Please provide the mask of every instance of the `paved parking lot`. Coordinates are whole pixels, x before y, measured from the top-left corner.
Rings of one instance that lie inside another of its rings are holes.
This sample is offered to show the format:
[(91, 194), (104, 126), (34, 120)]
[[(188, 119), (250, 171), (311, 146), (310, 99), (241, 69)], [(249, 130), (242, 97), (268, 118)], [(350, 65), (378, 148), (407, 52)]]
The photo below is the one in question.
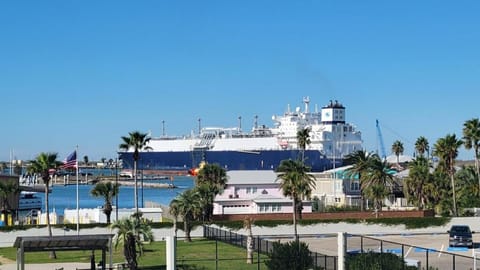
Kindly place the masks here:
[[(472, 249), (461, 247), (449, 247), (448, 242), (448, 234), (415, 234), (393, 235), (374, 235), (365, 237), (361, 237), (356, 235), (349, 235), (346, 240), (348, 252), (357, 253), (361, 250), (366, 251), (380, 252), (380, 251), (392, 253), (402, 256), (412, 264), (420, 262), (422, 267), (428, 266), (432, 266), (439, 269), (473, 269), (474, 263), (473, 257), (475, 252), (479, 252), (476, 256), (480, 256), (480, 234), (474, 234), (474, 248)], [(319, 235), (314, 237), (301, 238), (301, 241), (307, 242), (311, 250), (323, 254), (333, 256), (337, 256), (337, 238)], [(480, 269), (480, 260), (477, 260), (477, 269)]]

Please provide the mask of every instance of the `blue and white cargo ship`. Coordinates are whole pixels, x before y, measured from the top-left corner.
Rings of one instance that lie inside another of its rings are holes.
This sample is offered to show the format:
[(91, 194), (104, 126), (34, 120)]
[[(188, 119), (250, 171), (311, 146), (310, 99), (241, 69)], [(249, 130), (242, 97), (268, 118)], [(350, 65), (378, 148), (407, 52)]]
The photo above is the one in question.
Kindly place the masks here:
[[(254, 126), (250, 132), (244, 132), (240, 126), (231, 128), (207, 127), (201, 128), (199, 134), (193, 134), (187, 137), (152, 137), (148, 145), (151, 149), (140, 153), (139, 169), (144, 169), (174, 171), (187, 171), (192, 168), (198, 167), (202, 162), (215, 163), (228, 170), (275, 170), (283, 159), (298, 159), (301, 153), (297, 142), (297, 132), (305, 128), (310, 128), (310, 144), (305, 147), (305, 163), (315, 172), (323, 171), (342, 164), (343, 159), (347, 154), (362, 149), (362, 141), (361, 134), (353, 125), (346, 122), (346, 114), (345, 107), (337, 101), (331, 101), (319, 111), (310, 112), (309, 105), (310, 101), (308, 97), (303, 99), (304, 106), (303, 111), (299, 106), (292, 111), (289, 106), (284, 114), (271, 117), (274, 123), (273, 127), (258, 125), (256, 118)], [(119, 153), (125, 169), (133, 168), (132, 150)]]

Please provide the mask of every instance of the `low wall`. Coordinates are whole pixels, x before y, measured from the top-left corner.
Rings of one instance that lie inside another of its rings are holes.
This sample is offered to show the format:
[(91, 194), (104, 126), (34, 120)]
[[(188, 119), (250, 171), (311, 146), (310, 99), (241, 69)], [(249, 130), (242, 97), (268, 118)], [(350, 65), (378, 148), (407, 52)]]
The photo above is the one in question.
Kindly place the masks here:
[[(370, 211), (354, 211), (350, 212), (332, 212), (310, 213), (302, 213), (302, 220), (331, 220), (337, 219), (341, 220), (348, 219), (371, 219), (376, 218), (376, 215)], [(251, 217), (255, 220), (288, 220), (292, 219), (292, 213), (271, 213), (267, 214), (235, 214), (213, 215), (213, 221), (236, 221), (243, 220), (247, 217)], [(411, 211), (382, 211), (378, 212), (378, 218), (394, 218), (417, 217), (434, 217), (434, 210), (413, 210)]]

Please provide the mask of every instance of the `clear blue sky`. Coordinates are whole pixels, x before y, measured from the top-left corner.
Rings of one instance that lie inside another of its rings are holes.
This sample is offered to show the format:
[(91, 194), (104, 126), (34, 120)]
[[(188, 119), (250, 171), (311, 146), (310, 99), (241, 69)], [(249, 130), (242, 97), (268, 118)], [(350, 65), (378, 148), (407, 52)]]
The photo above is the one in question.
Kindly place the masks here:
[[(199, 117), (204, 126), (238, 126), (238, 116), (242, 116), (242, 127), (251, 128), (254, 115), (258, 115), (260, 123), (270, 125), (272, 114), (282, 114), (289, 103), (292, 108), (301, 105), (301, 98), (309, 95), (312, 105), (324, 106), (331, 100), (340, 100), (347, 108), (347, 118), (362, 131), (365, 149), (375, 151), (377, 142), (375, 119), (380, 120), (387, 151), (397, 138), (404, 143), (406, 154), (413, 154), (413, 144), (419, 136), (426, 136), (432, 145), (439, 138), (453, 132), (460, 138), (463, 123), (480, 115), (480, 1), (67, 1), (0, 1), (0, 81), (1, 105), (0, 160), (8, 161), (12, 148), (17, 159), (32, 159), (41, 151), (59, 152), (59, 159), (63, 159), (79, 145), (79, 157), (87, 155), (93, 160), (114, 158), (121, 137), (134, 130), (161, 135), (164, 120), (167, 135), (181, 135), (197, 129)], [(470, 159), (474, 153), (462, 150), (459, 158)]]

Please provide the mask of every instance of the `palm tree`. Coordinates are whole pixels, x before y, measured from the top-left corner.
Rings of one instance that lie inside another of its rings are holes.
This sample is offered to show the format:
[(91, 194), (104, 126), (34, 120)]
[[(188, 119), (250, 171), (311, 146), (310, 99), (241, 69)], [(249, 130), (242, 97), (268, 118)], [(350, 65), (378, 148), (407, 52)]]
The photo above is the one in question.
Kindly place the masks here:
[(455, 184), (454, 178), (455, 172), (455, 159), (458, 155), (458, 149), (463, 143), (461, 140), (457, 139), (455, 134), (449, 134), (444, 137), (437, 140), (436, 144), (434, 146), (434, 155), (440, 158), (440, 165), (447, 173), (450, 176), (452, 192), (453, 212), (454, 216), (458, 216), (456, 201)]
[(83, 158), (85, 166), (88, 166), (89, 159), (87, 155), (86, 154)]
[(147, 220), (141, 218), (133, 216), (129, 218), (124, 218), (116, 221), (109, 226), (113, 230), (117, 230), (115, 234), (114, 243), (116, 249), (120, 243), (123, 245), (123, 250), (124, 256), (130, 270), (136, 270), (138, 265), (137, 260), (137, 253), (141, 256), (143, 253), (143, 242), (152, 242), (154, 238), (150, 225), (145, 221)]
[(197, 191), (198, 191), (204, 203), (204, 213), (203, 217), (204, 221), (210, 221), (213, 214), (213, 204), (215, 196), (223, 191), (228, 181), (226, 171), (221, 167), (217, 164), (205, 164), (199, 171), (196, 180)]
[(278, 174), (278, 179), (276, 179), (281, 181), (280, 186), (282, 190), (284, 196), (290, 197), (292, 199), (293, 217), (294, 233), (296, 238), (298, 238), (297, 229), (297, 224), (296, 220), (297, 216), (297, 206), (300, 200), (310, 194), (315, 187), (315, 177), (311, 174), (309, 174), (310, 168), (305, 166), (303, 162), (296, 160), (282, 160), (277, 170)]
[(21, 164), (17, 164), (19, 163), (15, 164), (14, 168), (13, 169), (14, 174), (17, 175), (21, 175), (22, 173), (22, 169), (23, 171)]
[(2, 207), (2, 212), (4, 215), (4, 217), (6, 217), (8, 213), (12, 210), (12, 208), (10, 204), (11, 199), (9, 200), (10, 197), (14, 197), (17, 198), (17, 196), (20, 192), (20, 190), (17, 184), (13, 181), (0, 181), (0, 199)]
[(7, 167), (7, 166), (6, 162), (0, 162), (0, 173), (3, 173), (4, 171)]
[(396, 140), (392, 145), (392, 152), (396, 155), (397, 159), (397, 164), (399, 164), (399, 156), (404, 153), (404, 147), (402, 142), (398, 140)]
[[(345, 174), (352, 179), (356, 177), (361, 180), (363, 175), (368, 172), (373, 155), (370, 153), (363, 150), (359, 150), (354, 152), (353, 152), (346, 156), (345, 159), (346, 164), (350, 164), (353, 166), (345, 170)], [(361, 211), (365, 210), (364, 209), (364, 205), (363, 190), (362, 181), (360, 181), (360, 185), (361, 207)]]
[(480, 170), (479, 165), (480, 149), (480, 122), (478, 118), (474, 118), (469, 120), (464, 123), (463, 134), (463, 140), (465, 148), (468, 150), (473, 148), (474, 152), (475, 160), (475, 167), (478, 179), (478, 183), (480, 188)]
[[(45, 188), (45, 197), (46, 219), (48, 232), (50, 237), (52, 236), (52, 231), (50, 222), (49, 201), (49, 186), (51, 177), (50, 175), (50, 171), (56, 169), (61, 163), (57, 159), (57, 153), (47, 153), (41, 152), (36, 158), (36, 159), (31, 161), (30, 165), (27, 169), (29, 173), (36, 174), (40, 174), (44, 184)], [(50, 254), (50, 258), (56, 258), (56, 254), (53, 250)]]
[(459, 208), (462, 208), (476, 206), (480, 206), (480, 192), (477, 180), (478, 179), (476, 169), (474, 166), (465, 166), (455, 174), (456, 181), (458, 199), (459, 197), (458, 204)]
[(308, 144), (309, 146), (311, 142), (310, 137), (310, 133), (311, 129), (308, 127), (306, 127), (302, 129), (297, 131), (297, 145), (301, 152), (301, 159), (303, 163), (305, 160), (305, 151)]
[(180, 194), (170, 202), (170, 213), (177, 219), (178, 215), (182, 217), (184, 225), (185, 237), (185, 242), (191, 242), (190, 232), (193, 227), (192, 222), (198, 219), (202, 213), (202, 206), (200, 202), (200, 195), (196, 189), (189, 189)]
[[(308, 144), (309, 146), (311, 142), (310, 137), (311, 128), (310, 127), (306, 127), (297, 131), (297, 145), (301, 152), (301, 162), (304, 163), (305, 161), (305, 151)], [(303, 205), (302, 200), (300, 200), (297, 205), (297, 212), (299, 215), (299, 219), (302, 219), (302, 215)], [(310, 197), (311, 193), (311, 190), (307, 190), (306, 196)]]
[(388, 195), (388, 191), (386, 187), (383, 185), (379, 184), (375, 184), (371, 186), (369, 186), (366, 190), (365, 188), (366, 195), (374, 201), (374, 210), (376, 218), (378, 218), (378, 212), (381, 211), (382, 205), (382, 200)]
[(373, 154), (369, 163), (367, 171), (362, 176), (360, 180), (362, 186), (365, 192), (372, 187), (374, 186), (393, 187), (393, 176), (389, 172), (389, 167), (387, 161), (385, 160), (382, 161), (378, 155)]
[(133, 148), (133, 155), (134, 167), (133, 171), (134, 181), (134, 189), (135, 211), (138, 215), (138, 194), (137, 181), (138, 183), (137, 174), (137, 166), (140, 155), (139, 152), (143, 150), (151, 150), (152, 148), (146, 145), (149, 143), (150, 139), (147, 134), (137, 131), (129, 132), (129, 136), (123, 136), (120, 138), (124, 141), (119, 146), (120, 149), (126, 151)]
[(430, 174), (428, 161), (422, 154), (415, 159), (409, 165), (409, 174), (405, 181), (405, 192), (407, 196), (408, 200), (420, 209), (424, 209), (426, 206), (428, 200), (429, 194), (427, 191), (431, 183), (430, 179), (432, 178), (431, 174)]
[(103, 211), (107, 218), (107, 224), (110, 224), (111, 220), (111, 213), (113, 209), (112, 205), (112, 201), (115, 196), (117, 196), (119, 189), (118, 184), (115, 184), (109, 181), (105, 182), (101, 182), (97, 183), (91, 191), (90, 193), (95, 197), (103, 197), (105, 202), (103, 207)]
[(426, 186), (426, 191), (425, 191), (428, 195), (428, 200), (427, 205), (431, 208), (435, 209), (435, 212), (443, 216), (452, 215), (452, 200), (451, 185), (449, 176), (446, 171), (442, 166), (437, 166), (433, 172), (432, 175), (431, 183)]
[(429, 147), (429, 143), (426, 137), (421, 136), (416, 140), (415, 145), (415, 149), (419, 155), (423, 156), (425, 152), (427, 152), (427, 156), (428, 158)]

